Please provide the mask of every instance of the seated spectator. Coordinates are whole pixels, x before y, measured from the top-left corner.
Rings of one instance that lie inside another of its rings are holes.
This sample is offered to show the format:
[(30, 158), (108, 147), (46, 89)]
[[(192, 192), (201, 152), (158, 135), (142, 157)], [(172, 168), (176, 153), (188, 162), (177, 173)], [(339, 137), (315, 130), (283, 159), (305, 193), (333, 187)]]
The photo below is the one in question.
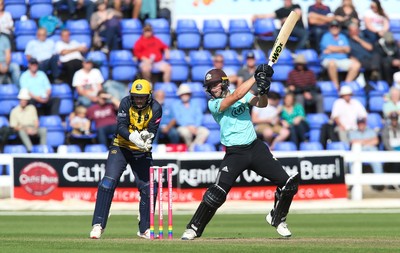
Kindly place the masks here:
[[(112, 8), (107, 8), (108, 0), (97, 0), (97, 11), (93, 13), (90, 19), (90, 25), (94, 33), (93, 40), (93, 44), (96, 48), (100, 48), (103, 52), (107, 53), (111, 50), (116, 50), (120, 49), (119, 40), (120, 42), (121, 34), (120, 20), (122, 17), (122, 13)], [(103, 46), (102, 38), (105, 38), (105, 42)]]
[(51, 71), (51, 82), (54, 83), (62, 82), (58, 78), (60, 74), (60, 70), (58, 64), (58, 55), (55, 54), (55, 44), (53, 40), (47, 38), (47, 30), (44, 28), (39, 28), (36, 33), (37, 39), (29, 41), (25, 49), (25, 54), (28, 60), (34, 57), (39, 63), (39, 69), (45, 73), (47, 73), (47, 71)]
[(382, 139), (384, 146), (385, 150), (394, 151), (392, 150), (400, 151), (400, 133), (399, 114), (394, 111), (389, 114), (387, 123), (385, 125), (382, 132)]
[(373, 43), (366, 38), (364, 36), (360, 31), (358, 24), (352, 23), (348, 25), (348, 36), (351, 50), (350, 51), (350, 56), (354, 58), (361, 63), (361, 67), (364, 68), (364, 72), (367, 76), (367, 80), (371, 80), (377, 81), (378, 77), (376, 73), (378, 73), (380, 67), (378, 62), (373, 61)]
[(103, 89), (98, 92), (98, 98), (94, 104), (88, 108), (87, 115), (88, 119), (95, 122), (95, 126), (97, 131), (98, 144), (103, 144), (107, 146), (109, 145), (109, 136), (115, 134), (117, 129), (117, 121), (116, 116), (120, 102), (120, 101), (104, 91)]
[(53, 0), (53, 4), (55, 9), (57, 10), (61, 10), (65, 6), (63, 5), (67, 5), (67, 9), (70, 19), (78, 19), (78, 15), (81, 11), (85, 11), (85, 19), (89, 22), (90, 22), (90, 18), (95, 10), (95, 2), (97, 1), (87, 0)]
[[(276, 10), (272, 13), (262, 14), (257, 14), (252, 17), (253, 23), (257, 19), (270, 18), (279, 19), (282, 26), (291, 11), (295, 11), (300, 17), (299, 21), (296, 24), (291, 34), (293, 36), (297, 38), (297, 44), (295, 49), (305, 49), (308, 39), (308, 34), (304, 27), (302, 19), (302, 11), (300, 5), (296, 4), (293, 4), (292, 0), (284, 0), (284, 6)], [(280, 30), (276, 30), (274, 36), (275, 38)]]
[(11, 62), (11, 47), (9, 39), (4, 35), (0, 33), (0, 73), (1, 83), (9, 83), (8, 79), (9, 80), (8, 76), (10, 75), (11, 77), (11, 82), (19, 86), (19, 79), (21, 74), (20, 67), (17, 63)]
[(358, 25), (360, 24), (360, 20), (359, 19), (358, 14), (353, 4), (352, 0), (342, 0), (342, 5), (337, 8), (334, 13), (335, 17), (335, 19), (340, 22), (339, 23), (341, 27), (342, 32), (347, 35), (347, 28), (350, 23), (353, 23)]
[(352, 96), (353, 93), (351, 87), (347, 86), (342, 86), (339, 93), (340, 97), (335, 101), (333, 105), (331, 114), (331, 118), (334, 122), (335, 126), (335, 130), (338, 134), (340, 141), (344, 142), (349, 143), (348, 134), (351, 131), (357, 129), (357, 118), (367, 118), (367, 112), (365, 108), (357, 99), (353, 99)]
[(289, 72), (287, 82), (288, 90), (292, 92), (296, 95), (296, 102), (302, 105), (307, 113), (316, 113), (314, 112), (322, 113), (324, 112), (322, 96), (318, 87), (316, 84), (316, 78), (315, 74), (312, 70), (308, 69), (306, 60), (304, 55), (297, 55), (294, 61), (294, 69)]
[(175, 103), (172, 109), (178, 126), (177, 130), (179, 134), (183, 139), (189, 150), (189, 151), (193, 151), (194, 145), (199, 144), (204, 144), (207, 139), (209, 134), (209, 130), (201, 125), (202, 124), (203, 114), (201, 107), (192, 100), (191, 99), (191, 88), (187, 85), (183, 84), (178, 88), (177, 94), (181, 99)]
[(380, 67), (378, 80), (385, 80), (390, 86), (393, 82), (393, 77), (394, 73), (400, 71), (400, 49), (398, 44), (394, 38), (392, 32), (387, 32), (374, 44), (374, 56), (373, 61), (377, 63)]
[(283, 101), (283, 105), (281, 115), (282, 121), (284, 127), (288, 127), (290, 130), (290, 141), (294, 142), (298, 149), (301, 142), (306, 141), (306, 134), (309, 130), (309, 126), (306, 120), (306, 116), (304, 108), (299, 104), (295, 102), (295, 95), (289, 91), (285, 96)]
[(39, 70), (39, 62), (34, 58), (29, 58), (28, 70), (22, 73), (20, 80), (20, 84), (21, 88), (26, 88), (29, 92), (31, 98), (31, 102), (39, 109), (39, 115), (57, 115), (59, 112), (60, 102), (60, 98), (56, 97), (51, 97), (52, 87), (49, 80), (46, 75), (43, 71)]
[(171, 143), (175, 144), (180, 142), (180, 137), (176, 127), (176, 120), (173, 114), (172, 105), (173, 104), (165, 104), (165, 92), (162, 90), (158, 90), (154, 92), (154, 98), (162, 107), (162, 117), (159, 128), (158, 132), (153, 141), (153, 143), (159, 143), (160, 141), (161, 140), (167, 143)]
[(282, 125), (280, 116), (282, 109), (280, 102), (281, 97), (278, 93), (270, 91), (268, 95), (268, 107), (252, 107), (251, 113), (252, 121), (255, 126), (256, 133), (263, 141), (267, 142), (271, 150), (274, 150), (275, 144), (278, 142), (286, 141), (290, 134), (290, 129)]
[[(357, 129), (349, 131), (349, 140), (351, 145), (357, 144), (361, 145), (361, 151), (378, 151), (379, 139), (377, 133), (372, 129), (368, 127), (366, 122), (366, 118), (358, 118), (357, 121)], [(383, 173), (383, 168), (382, 163), (376, 162), (372, 162), (368, 164), (370, 164), (374, 173), (379, 174)], [(383, 190), (383, 186), (373, 186), (372, 188), (376, 190)]]
[(372, 0), (370, 5), (370, 9), (369, 9), (365, 12), (363, 16), (363, 20), (365, 25), (366, 30), (365, 28), (364, 32), (367, 38), (374, 42), (378, 40), (379, 38), (383, 37), (384, 33), (389, 31), (390, 26), (389, 23), (389, 17), (388, 17), (383, 9), (381, 4), (379, 0)]
[(320, 43), (321, 55), (321, 65), (327, 70), (329, 78), (335, 85), (338, 90), (339, 90), (340, 83), (338, 73), (340, 69), (348, 72), (344, 81), (348, 82), (352, 81), (358, 76), (361, 65), (359, 61), (354, 58), (350, 58), (348, 55), (351, 49), (349, 42), (346, 36), (340, 33), (339, 23), (335, 20), (330, 23), (329, 32), (324, 34)]
[[(170, 82), (171, 78), (171, 65), (167, 61), (170, 57), (170, 52), (168, 46), (158, 38), (153, 35), (153, 30), (150, 24), (143, 27), (143, 35), (138, 39), (133, 48), (133, 55), (140, 61), (139, 65), (142, 76), (145, 80), (151, 81), (152, 77), (152, 71), (159, 71), (163, 73), (162, 82)], [(162, 58), (164, 53), (164, 59)]]
[(70, 31), (66, 29), (61, 31), (61, 40), (56, 42), (55, 49), (56, 47), (56, 52), (59, 56), (59, 59), (62, 64), (62, 68), (64, 69), (64, 74), (66, 82), (72, 87), (72, 80), (74, 75), (77, 70), (81, 69), (83, 60), (83, 54), (87, 52), (88, 50), (87, 46), (75, 40), (70, 41)]
[(90, 134), (91, 123), (89, 119), (87, 117), (87, 108), (83, 106), (77, 106), (74, 111), (69, 116), (69, 124), (72, 129), (72, 134), (77, 136), (88, 135)]
[(45, 145), (47, 144), (47, 129), (39, 126), (39, 120), (37, 111), (34, 105), (29, 104), (30, 98), (29, 92), (26, 88), (22, 88), (18, 95), (19, 103), (16, 107), (11, 110), (10, 117), (10, 125), (18, 135), (20, 139), (26, 148), (29, 153), (32, 151), (32, 145), (33, 147), (32, 139), (36, 139), (39, 138), (40, 144)]
[[(238, 87), (246, 80), (247, 80), (254, 75), (257, 65), (256, 67), (255, 54), (251, 51), (249, 51), (246, 55), (246, 64), (238, 71), (237, 76), (237, 87)], [(250, 91), (252, 94), (257, 95), (258, 93), (256, 82), (252, 87)]]
[(0, 33), (4, 35), (8, 38), (11, 45), (11, 48), (13, 52), (15, 48), (14, 42), (14, 38), (13, 34), (14, 24), (11, 13), (7, 11), (5, 11), (4, 6), (4, 0), (1, 0), (0, 3)]
[(77, 102), (85, 107), (89, 107), (92, 103), (96, 103), (98, 99), (98, 93), (103, 89), (103, 85), (104, 79), (99, 69), (93, 67), (93, 61), (87, 58), (83, 62), (83, 68), (82, 68), (74, 73), (72, 85), (75, 87), (78, 94)]
[(221, 54), (216, 54), (213, 58), (213, 68), (218, 69), (223, 69), (224, 71), (227, 75), (229, 79), (230, 83), (232, 83), (236, 84), (237, 82), (237, 78), (238, 78), (235, 72), (234, 72), (230, 69), (224, 69), (224, 56)]
[(394, 87), (394, 86), (390, 88), (389, 93), (388, 99), (383, 105), (382, 111), (384, 116), (385, 117), (389, 117), (389, 115), (393, 112), (398, 112), (396, 113), (400, 114), (400, 88)]
[(331, 11), (330, 7), (323, 4), (323, 0), (316, 0), (315, 3), (308, 8), (308, 22), (309, 38), (311, 47), (315, 49), (319, 52), (319, 43), (324, 33), (328, 32), (329, 25), (335, 18), (334, 14)]

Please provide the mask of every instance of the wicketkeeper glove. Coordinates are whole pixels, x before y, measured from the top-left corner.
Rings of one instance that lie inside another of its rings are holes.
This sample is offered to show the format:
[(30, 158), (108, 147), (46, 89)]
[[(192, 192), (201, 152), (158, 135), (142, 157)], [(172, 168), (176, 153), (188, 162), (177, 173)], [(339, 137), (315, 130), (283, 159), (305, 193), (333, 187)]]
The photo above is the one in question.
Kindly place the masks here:
[(142, 138), (141, 139), (140, 133), (136, 130), (129, 135), (129, 140), (133, 143), (140, 149), (147, 151), (146, 149), (146, 145)]
[(148, 130), (144, 130), (140, 132), (140, 135), (143, 141), (146, 142), (147, 140), (151, 140), (150, 141), (154, 138), (154, 134), (147, 131)]

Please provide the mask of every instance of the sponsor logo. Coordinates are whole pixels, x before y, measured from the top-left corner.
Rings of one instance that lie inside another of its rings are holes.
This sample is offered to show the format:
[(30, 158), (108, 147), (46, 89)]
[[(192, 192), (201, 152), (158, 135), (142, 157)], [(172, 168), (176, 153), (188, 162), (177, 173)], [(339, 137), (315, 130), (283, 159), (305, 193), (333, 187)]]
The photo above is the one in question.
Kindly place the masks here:
[(242, 114), (246, 111), (246, 108), (244, 104), (241, 104), (241, 105), (237, 107), (232, 110), (232, 116), (236, 117)]
[(228, 167), (226, 166), (224, 166), (221, 171), (228, 172), (229, 172)]
[(277, 60), (283, 48), (283, 44), (282, 43), (278, 43), (280, 44), (276, 47), (274, 52), (272, 56), (272, 62), (274, 62), (274, 64)]
[(119, 152), (115, 149), (113, 150), (111, 150), (111, 154), (117, 154)]
[(118, 112), (117, 116), (120, 117), (126, 117), (127, 114), (122, 110), (121, 112)]
[(42, 162), (34, 162), (29, 164), (20, 171), (19, 181), (23, 189), (29, 193), (35, 196), (44, 196), (49, 194), (58, 187), (59, 179), (58, 175), (56, 171), (53, 167), (46, 163)]
[(208, 73), (205, 78), (207, 81), (211, 79), (212, 77), (210, 73)]
[(142, 90), (143, 86), (141, 84), (137, 84), (136, 87), (136, 88), (138, 91)]

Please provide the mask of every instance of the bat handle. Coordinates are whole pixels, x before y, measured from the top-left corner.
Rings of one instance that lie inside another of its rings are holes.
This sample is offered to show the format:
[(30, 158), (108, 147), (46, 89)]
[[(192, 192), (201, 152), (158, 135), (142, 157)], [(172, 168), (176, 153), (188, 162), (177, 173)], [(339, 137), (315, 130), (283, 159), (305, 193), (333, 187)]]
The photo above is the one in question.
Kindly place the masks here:
[(268, 65), (272, 67), (274, 63), (271, 61), (270, 62), (269, 60)]

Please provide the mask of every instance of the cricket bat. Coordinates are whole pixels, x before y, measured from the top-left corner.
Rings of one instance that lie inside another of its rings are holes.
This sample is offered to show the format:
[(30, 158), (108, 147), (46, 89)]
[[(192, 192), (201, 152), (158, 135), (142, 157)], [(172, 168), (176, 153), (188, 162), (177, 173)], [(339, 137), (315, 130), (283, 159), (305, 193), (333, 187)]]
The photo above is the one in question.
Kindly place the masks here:
[(277, 62), (281, 53), (284, 48), (291, 33), (292, 32), (295, 25), (299, 19), (300, 17), (296, 12), (292, 11), (291, 12), (287, 18), (282, 26), (273, 46), (273, 47), (269, 56), (269, 61), (268, 65), (271, 66)]

